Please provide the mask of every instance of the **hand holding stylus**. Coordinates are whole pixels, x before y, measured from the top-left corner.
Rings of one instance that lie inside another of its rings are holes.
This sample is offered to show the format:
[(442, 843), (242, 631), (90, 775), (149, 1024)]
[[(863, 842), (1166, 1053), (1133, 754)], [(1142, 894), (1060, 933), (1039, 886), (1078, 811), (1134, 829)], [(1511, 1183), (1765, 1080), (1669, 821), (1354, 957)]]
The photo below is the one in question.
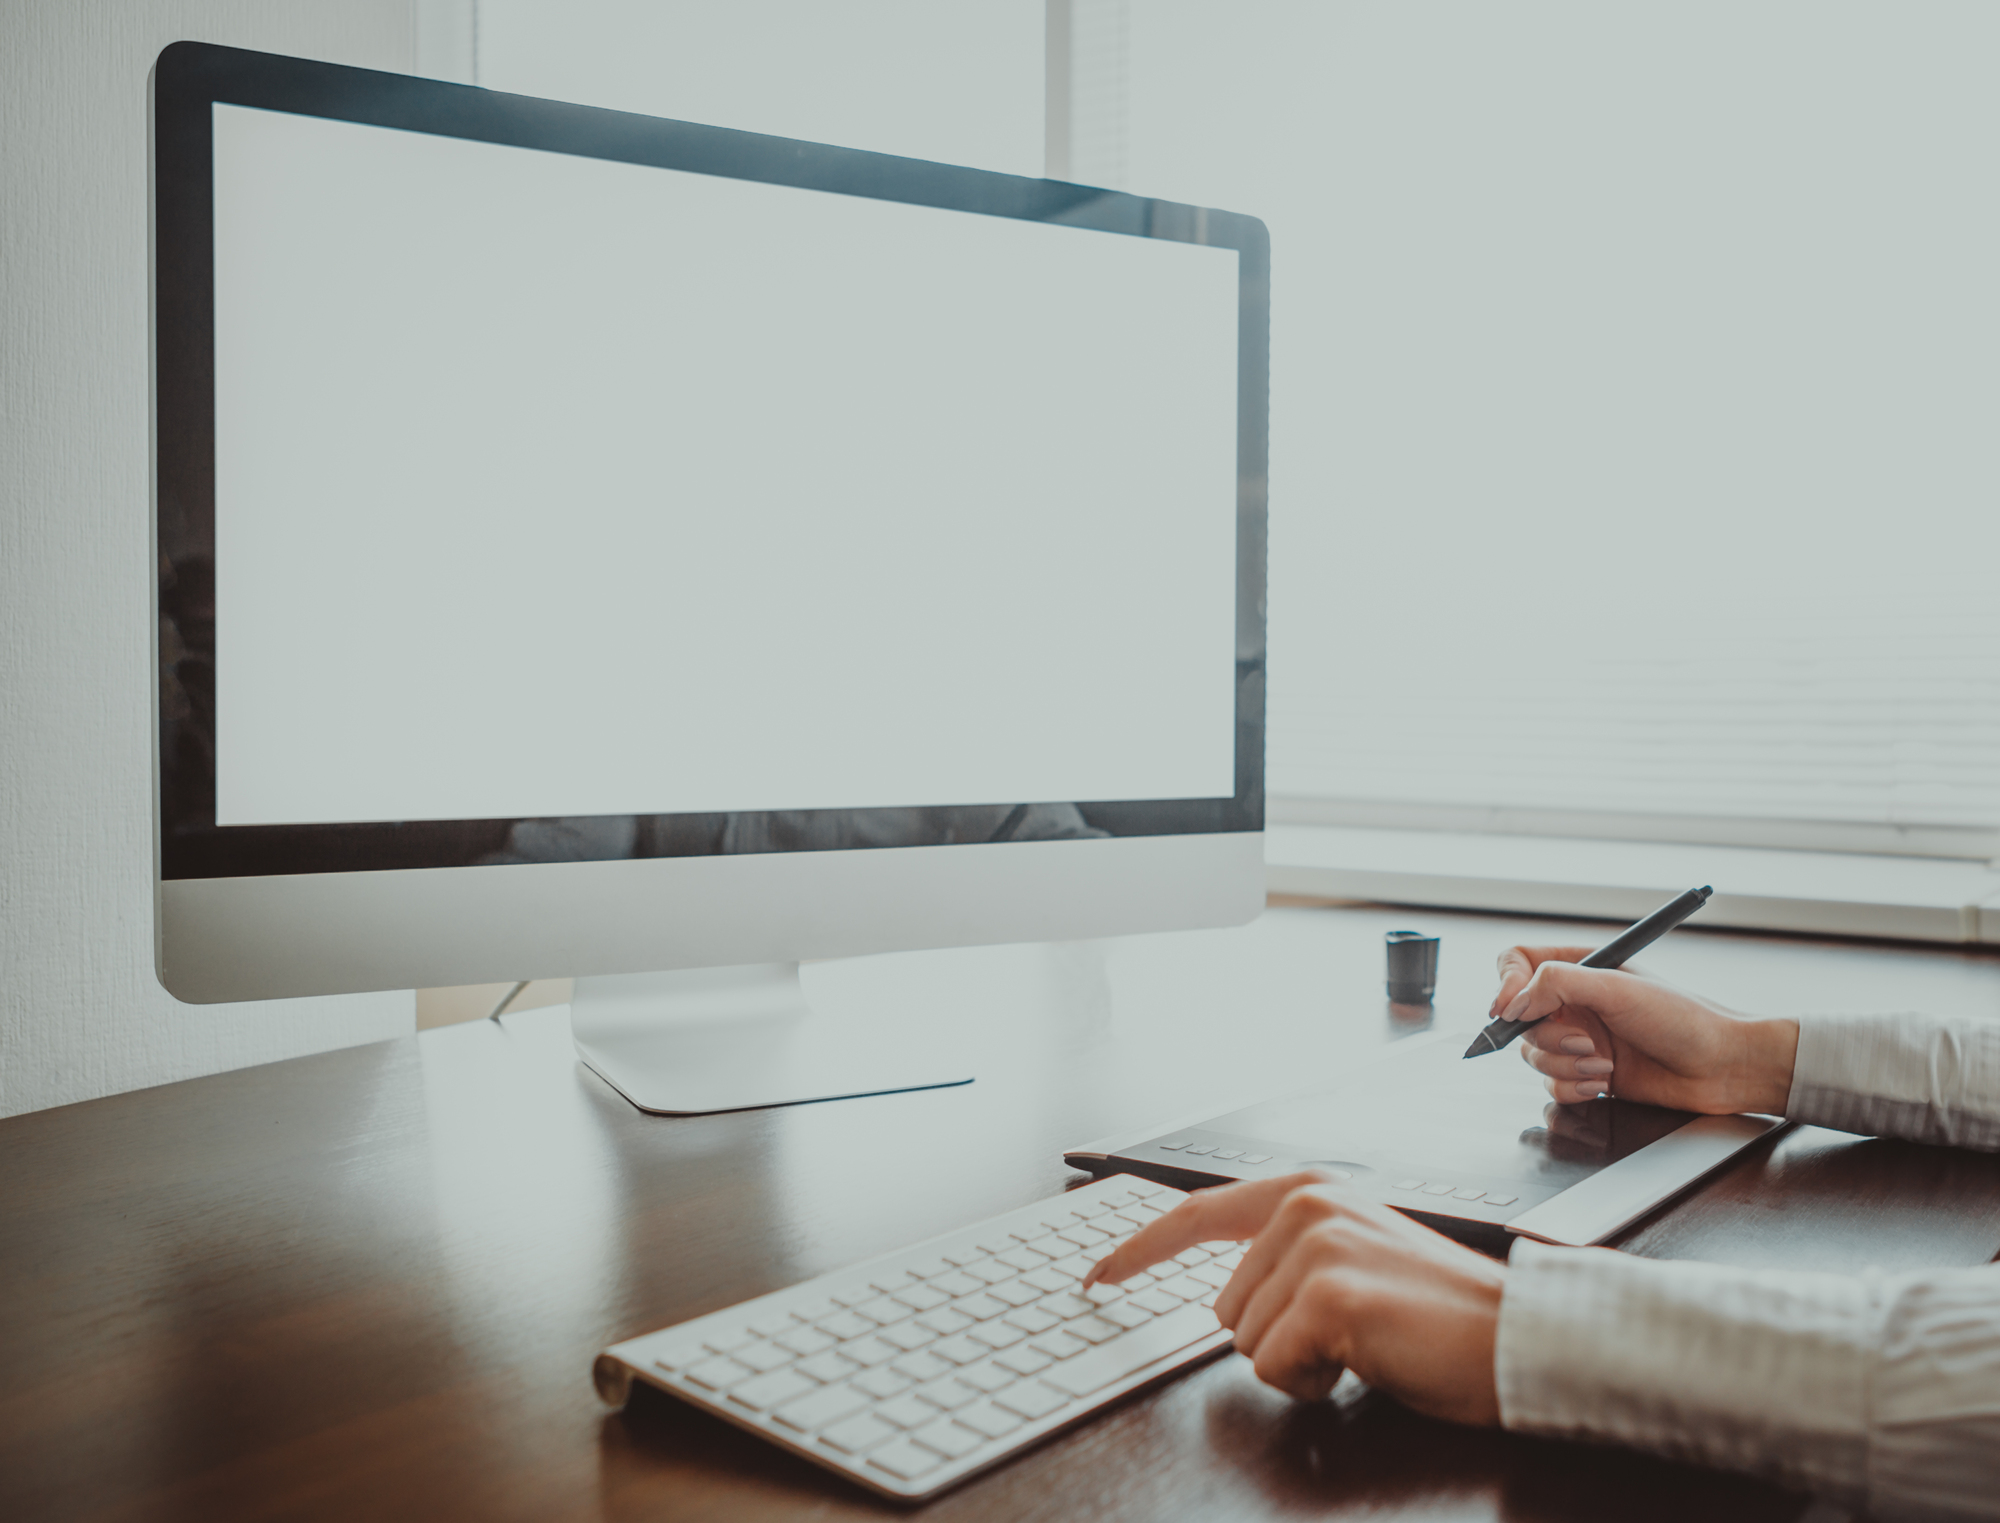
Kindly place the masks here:
[(1591, 969), (1579, 965), (1583, 947), (1516, 947), (1499, 958), (1501, 985), (1493, 1006), (1496, 1018), (1531, 1021), (1521, 1037), (1524, 1059), (1544, 1077), (1550, 1094), (1561, 1103), (1578, 1103), (1612, 1091), (1624, 1098), (1706, 1114), (1782, 1113), (1789, 1095), (1798, 1031), (1796, 1020), (1752, 1018), (1630, 970)]

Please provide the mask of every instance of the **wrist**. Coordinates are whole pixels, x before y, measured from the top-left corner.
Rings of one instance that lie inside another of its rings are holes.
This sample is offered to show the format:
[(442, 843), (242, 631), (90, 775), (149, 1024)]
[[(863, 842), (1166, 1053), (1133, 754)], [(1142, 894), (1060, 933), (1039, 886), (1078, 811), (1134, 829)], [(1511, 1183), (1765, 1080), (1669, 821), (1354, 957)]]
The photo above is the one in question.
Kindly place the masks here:
[(1799, 1037), (1798, 1021), (1788, 1018), (1762, 1018), (1741, 1022), (1741, 1042), (1736, 1064), (1737, 1082), (1732, 1111), (1783, 1115), (1789, 1100)]

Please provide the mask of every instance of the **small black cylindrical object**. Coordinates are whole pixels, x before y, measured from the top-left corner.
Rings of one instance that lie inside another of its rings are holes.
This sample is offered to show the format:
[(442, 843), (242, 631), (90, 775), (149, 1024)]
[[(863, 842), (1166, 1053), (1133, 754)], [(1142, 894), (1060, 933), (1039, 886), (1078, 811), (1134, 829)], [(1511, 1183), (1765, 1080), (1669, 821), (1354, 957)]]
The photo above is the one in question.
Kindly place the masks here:
[(1387, 993), (1390, 1001), (1401, 1004), (1429, 1004), (1435, 991), (1439, 938), (1414, 931), (1399, 930), (1386, 933)]

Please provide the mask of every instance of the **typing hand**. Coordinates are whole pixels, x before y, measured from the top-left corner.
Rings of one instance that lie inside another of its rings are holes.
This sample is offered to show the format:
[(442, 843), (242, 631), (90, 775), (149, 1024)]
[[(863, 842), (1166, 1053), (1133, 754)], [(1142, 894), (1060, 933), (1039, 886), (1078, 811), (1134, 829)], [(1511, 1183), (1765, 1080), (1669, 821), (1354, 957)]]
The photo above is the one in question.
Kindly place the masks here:
[(1516, 947), (1499, 958), (1501, 984), (1490, 1014), (1495, 1018), (1541, 1021), (1521, 1037), (1523, 1059), (1544, 1076), (1549, 1093), (1559, 1102), (1575, 1103), (1613, 1092), (1624, 1098), (1702, 1113), (1783, 1112), (1789, 1093), (1799, 1028), (1794, 1020), (1748, 1018), (1631, 970), (1586, 969), (1576, 965), (1588, 947)]
[(1257, 1377), (1300, 1400), (1326, 1396), (1345, 1368), (1422, 1412), (1464, 1423), (1498, 1423), (1493, 1351), (1505, 1267), (1420, 1226), (1395, 1211), (1363, 1200), (1308, 1170), (1283, 1177), (1202, 1190), (1138, 1232), (1093, 1269), (1085, 1284), (1115, 1283), (1203, 1241), (1252, 1239), (1251, 1246), (1214, 1307), (1219, 1321), (1236, 1332), (1236, 1348), (1253, 1359)]

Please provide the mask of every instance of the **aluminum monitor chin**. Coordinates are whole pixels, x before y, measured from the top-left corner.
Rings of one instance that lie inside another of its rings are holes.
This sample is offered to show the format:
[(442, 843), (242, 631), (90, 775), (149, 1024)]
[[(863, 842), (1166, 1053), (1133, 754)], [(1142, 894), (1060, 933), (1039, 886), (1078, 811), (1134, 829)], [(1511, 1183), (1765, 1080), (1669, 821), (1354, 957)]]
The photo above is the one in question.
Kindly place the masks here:
[(199, 44), (172, 44), (154, 67), (152, 131), (158, 638), (156, 935), (161, 983), (198, 1002), (527, 978), (765, 964), (901, 949), (1082, 937), (1243, 922), (1261, 907), (1268, 243), (1256, 219), (1120, 194)]

